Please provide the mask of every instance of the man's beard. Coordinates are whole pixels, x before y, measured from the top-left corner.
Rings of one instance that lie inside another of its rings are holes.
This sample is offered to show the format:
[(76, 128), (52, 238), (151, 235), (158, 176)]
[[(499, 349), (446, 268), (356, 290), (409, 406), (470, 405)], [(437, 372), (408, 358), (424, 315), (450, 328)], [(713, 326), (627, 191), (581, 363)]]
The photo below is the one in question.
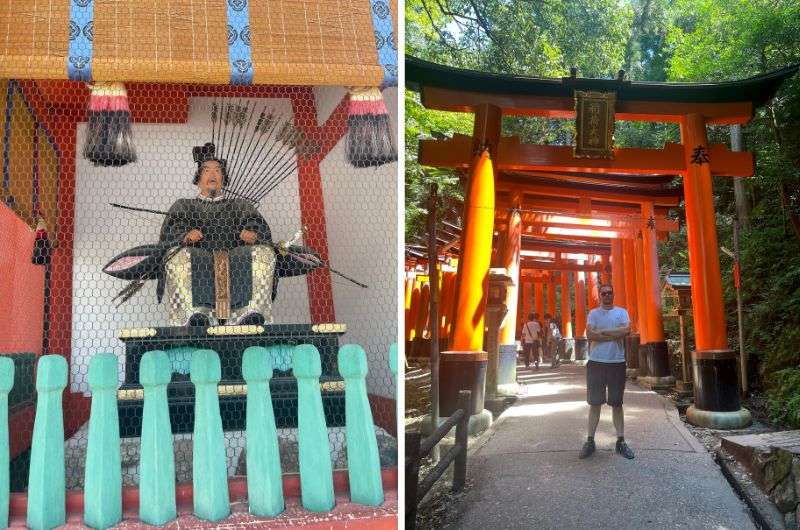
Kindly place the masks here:
[(214, 199), (217, 197), (221, 194), (221, 190), (217, 189), (209, 189), (207, 192), (207, 196), (212, 199)]

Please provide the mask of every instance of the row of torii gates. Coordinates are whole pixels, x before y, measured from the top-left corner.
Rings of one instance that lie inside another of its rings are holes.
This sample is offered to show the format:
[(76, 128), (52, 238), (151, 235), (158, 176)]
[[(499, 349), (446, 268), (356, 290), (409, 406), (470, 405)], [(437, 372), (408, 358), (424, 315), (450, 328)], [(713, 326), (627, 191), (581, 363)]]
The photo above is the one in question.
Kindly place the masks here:
[[(728, 346), (712, 188), (712, 176), (749, 177), (755, 173), (752, 154), (709, 144), (705, 126), (743, 124), (752, 119), (755, 109), (771, 99), (784, 80), (798, 71), (796, 66), (736, 82), (681, 84), (579, 78), (545, 79), (491, 74), (448, 67), (406, 57), (406, 86), (420, 92), (422, 104), (428, 109), (474, 113), (473, 135), (420, 141), (419, 162), (425, 166), (460, 169), (468, 176), (457, 270), (445, 270), (441, 277), (439, 329), (448, 347), (440, 356), (441, 415), (451, 415), (458, 389), (473, 390), (472, 415), (483, 414), (483, 393), (487, 361), (500, 386), (516, 382), (516, 339), (521, 322), (531, 310), (556, 316), (556, 285), (560, 285), (561, 334), (574, 339), (579, 356), (585, 348), (586, 309), (597, 305), (596, 282), (612, 281), (616, 305), (625, 307), (631, 316), (633, 339), (639, 343), (638, 361), (650, 384), (673, 382), (663, 328), (657, 242), (679, 226), (666, 215), (684, 202), (689, 255), (695, 344), (691, 357), (695, 404), (686, 411), (690, 423), (715, 428), (738, 428), (750, 423), (750, 414), (740, 403), (736, 353)], [(611, 115), (595, 113), (577, 124), (580, 144), (582, 126), (608, 131), (609, 158), (576, 157), (572, 146), (532, 145), (501, 134), (503, 116), (533, 116), (575, 120), (579, 92), (614, 99)], [(665, 145), (662, 149), (614, 148), (610, 146), (614, 120), (677, 123), (682, 143)], [(507, 287), (499, 291), (508, 314), (490, 336), (484, 336), (492, 306), (491, 265), (504, 267)], [(414, 296), (414, 278), (406, 278), (407, 340), (424, 327), (424, 289)], [(490, 359), (486, 352), (494, 348), (499, 353)], [(573, 296), (575, 309), (574, 328), (571, 319)]]

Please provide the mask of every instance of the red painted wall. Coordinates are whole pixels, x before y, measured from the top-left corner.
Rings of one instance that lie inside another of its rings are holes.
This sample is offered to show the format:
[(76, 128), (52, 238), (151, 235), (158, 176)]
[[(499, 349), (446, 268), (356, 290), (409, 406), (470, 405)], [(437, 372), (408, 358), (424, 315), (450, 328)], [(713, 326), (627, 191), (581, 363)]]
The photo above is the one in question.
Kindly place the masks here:
[(7, 206), (0, 204), (0, 292), (4, 314), (0, 321), (0, 353), (32, 353), (41, 354), (44, 306), (44, 266), (31, 264), (31, 257), (35, 232)]

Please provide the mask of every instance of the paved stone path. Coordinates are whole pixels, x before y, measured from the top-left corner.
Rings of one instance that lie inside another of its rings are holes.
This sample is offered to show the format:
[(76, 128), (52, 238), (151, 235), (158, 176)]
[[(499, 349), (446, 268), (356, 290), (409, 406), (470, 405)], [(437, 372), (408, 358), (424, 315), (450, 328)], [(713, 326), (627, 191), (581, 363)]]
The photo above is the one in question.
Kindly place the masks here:
[(657, 394), (629, 382), (625, 394), (626, 440), (636, 453), (636, 460), (629, 461), (614, 452), (615, 437), (610, 408), (604, 405), (596, 437), (597, 452), (587, 460), (579, 460), (578, 452), (586, 436), (585, 368), (563, 364), (559, 369), (521, 370), (521, 398), (500, 416), (489, 439), (469, 460), (468, 477), (473, 483), (462, 505), (460, 517), (450, 528), (469, 529), (509, 528), (562, 529), (754, 529), (747, 507), (736, 495), (707, 451), (685, 428), (672, 404)]

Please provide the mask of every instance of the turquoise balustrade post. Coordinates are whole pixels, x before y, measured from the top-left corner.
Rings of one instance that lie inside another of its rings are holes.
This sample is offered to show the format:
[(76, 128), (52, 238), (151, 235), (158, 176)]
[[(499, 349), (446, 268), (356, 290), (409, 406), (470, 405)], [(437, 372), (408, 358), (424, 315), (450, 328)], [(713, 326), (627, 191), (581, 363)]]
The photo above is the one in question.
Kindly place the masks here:
[(356, 503), (378, 507), (384, 501), (379, 454), (372, 414), (368, 398), (365, 378), (368, 371), (367, 355), (359, 345), (349, 344), (340, 348), (338, 355), (338, 369), (345, 381), (346, 435), (349, 484), (351, 501)]
[(293, 373), (297, 380), (298, 390), (298, 446), (302, 505), (308, 510), (319, 512), (330, 511), (335, 505), (332, 469), (328, 435), (322, 402), (319, 379), (321, 372), (320, 352), (312, 344), (297, 345), (293, 350)]
[(99, 353), (90, 360), (88, 380), (92, 396), (85, 470), (84, 503), (84, 521), (87, 526), (97, 529), (108, 529), (122, 520), (122, 489), (119, 420), (117, 404), (118, 371), (116, 355), (109, 353)]
[(12, 358), (0, 357), (0, 527), (4, 528), (8, 526), (10, 494), (10, 456), (8, 414), (8, 395), (13, 386), (15, 370)]
[(139, 492), (140, 496), (139, 515), (140, 520), (148, 524), (160, 526), (176, 518), (175, 471), (172, 433), (169, 414), (167, 395), (167, 384), (171, 378), (170, 360), (164, 351), (151, 351), (144, 354), (141, 359), (139, 379), (144, 389), (144, 399), (142, 425), (140, 444), (140, 465)]
[[(394, 379), (395, 388), (397, 384), (398, 363), (397, 355), (397, 344), (393, 342), (390, 346), (389, 355), (389, 367)], [(395, 392), (396, 394), (396, 387)]]
[(193, 437), (193, 488), (194, 512), (197, 517), (211, 521), (217, 521), (229, 516), (230, 510), (226, 455), (218, 395), (218, 384), (221, 378), (221, 366), (218, 354), (211, 350), (196, 350), (192, 358), (191, 365), (191, 380), (195, 386), (195, 415)]
[(247, 385), (246, 428), (246, 457), (249, 510), (253, 515), (275, 517), (284, 510), (281, 467), (277, 433), (269, 385), (273, 372), (273, 365), (270, 352), (267, 348), (255, 346), (245, 349), (243, 356), (242, 372)]
[(67, 363), (64, 357), (56, 355), (44, 355), (38, 360), (36, 383), (37, 399), (30, 460), (27, 515), (27, 526), (33, 530), (48, 530), (65, 523), (66, 510), (65, 490), (64, 435), (62, 401), (62, 393), (67, 383)]

